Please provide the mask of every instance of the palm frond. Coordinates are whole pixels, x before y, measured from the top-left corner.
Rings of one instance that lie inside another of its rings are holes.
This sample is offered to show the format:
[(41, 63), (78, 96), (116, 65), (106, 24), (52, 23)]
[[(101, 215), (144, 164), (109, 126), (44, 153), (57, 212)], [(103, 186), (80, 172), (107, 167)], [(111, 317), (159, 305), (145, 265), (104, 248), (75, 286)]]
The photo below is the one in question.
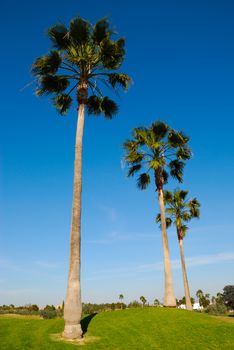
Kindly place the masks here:
[(136, 164), (138, 165), (134, 165), (130, 167), (127, 175), (129, 177), (133, 176), (134, 174), (140, 170), (142, 166), (140, 165), (142, 164)]
[(191, 200), (190, 200), (188, 204), (189, 209), (192, 216), (196, 218), (199, 218), (200, 216), (200, 204), (196, 198), (195, 198)]
[(181, 229), (182, 237), (183, 238), (184, 238), (188, 230), (188, 226), (184, 224), (183, 224), (180, 229)]
[(174, 195), (175, 201), (177, 198), (178, 202), (182, 202), (185, 201), (186, 198), (188, 194), (188, 191), (184, 190), (182, 190), (178, 189), (180, 190), (176, 190), (174, 191)]
[(164, 199), (165, 204), (169, 204), (172, 203), (173, 197), (172, 192), (165, 190), (163, 191)]
[(134, 128), (133, 131), (133, 136), (137, 141), (139, 144), (140, 145), (146, 145), (148, 141), (148, 133), (147, 128), (143, 127), (137, 127), (139, 128)]
[(65, 115), (67, 111), (71, 105), (72, 103), (72, 99), (69, 95), (65, 94), (62, 94), (55, 96), (53, 100), (54, 105), (60, 114)]
[(114, 89), (116, 86), (117, 85), (121, 86), (126, 91), (131, 83), (131, 79), (127, 74), (119, 73), (111, 73), (109, 74), (108, 75), (108, 80), (110, 84)]
[(104, 116), (108, 119), (112, 119), (112, 117), (118, 113), (118, 107), (116, 103), (112, 100), (107, 97), (103, 97), (102, 100), (101, 106)]
[(170, 146), (174, 148), (181, 147), (187, 144), (189, 140), (189, 136), (188, 138), (183, 132), (178, 132), (172, 129), (169, 133), (168, 136), (168, 142), (170, 145)]
[(185, 165), (184, 162), (180, 161), (177, 159), (174, 160), (169, 163), (170, 173), (170, 175), (174, 178), (176, 178), (180, 183), (183, 182), (183, 170)]
[(157, 121), (152, 124), (150, 129), (152, 130), (154, 136), (154, 140), (157, 142), (161, 141), (166, 135), (169, 129), (168, 125), (166, 123), (159, 121)]
[(105, 16), (105, 18), (103, 18), (96, 23), (93, 29), (93, 41), (98, 45), (105, 39), (109, 39), (112, 33), (112, 32), (110, 29), (110, 25), (108, 20)]
[(171, 216), (175, 216), (176, 214), (176, 209), (173, 207), (167, 207), (165, 210), (165, 212)]
[(160, 223), (161, 221), (161, 217), (160, 213), (158, 214), (157, 215), (155, 221), (156, 223)]
[(138, 145), (138, 143), (136, 141), (132, 140), (127, 140), (123, 145), (124, 149), (129, 152), (135, 151), (133, 152), (137, 151)]
[(101, 60), (104, 67), (104, 68), (109, 69), (118, 69), (120, 66), (123, 60), (125, 54), (124, 45), (124, 39), (119, 39), (119, 40), (115, 42), (109, 39), (105, 39), (100, 43), (101, 53)]
[(172, 224), (173, 222), (171, 218), (167, 217), (166, 217), (165, 221), (166, 219), (166, 227), (169, 228)]
[(87, 107), (89, 115), (90, 114), (96, 115), (100, 115), (102, 113), (101, 106), (101, 98), (95, 95), (88, 97)]
[(168, 182), (169, 175), (167, 171), (166, 171), (164, 168), (162, 172), (163, 184), (167, 184)]
[(69, 81), (66, 77), (62, 76), (44, 75), (40, 77), (39, 83), (40, 85), (36, 92), (36, 94), (40, 96), (44, 94), (48, 94), (55, 93), (57, 94), (63, 92), (69, 85)]
[(59, 51), (50, 51), (50, 53), (49, 54), (36, 59), (32, 66), (32, 73), (37, 76), (38, 75), (42, 75), (46, 74), (54, 75), (57, 71), (61, 63), (61, 58), (58, 52)]
[(186, 145), (182, 146), (184, 147), (179, 147), (179, 148), (176, 154), (178, 159), (187, 160), (189, 160), (191, 158), (192, 154), (191, 149)]
[(118, 107), (115, 102), (110, 99), (107, 97), (100, 97), (93, 95), (94, 96), (90, 96), (87, 103), (88, 113), (91, 114), (98, 115), (103, 114), (107, 119), (111, 119), (118, 111)]
[(67, 35), (68, 31), (66, 27), (62, 24), (57, 24), (52, 27), (48, 29), (48, 35), (49, 37), (53, 43), (54, 47), (55, 47), (60, 50), (65, 50), (69, 44), (69, 41)]
[[(167, 217), (165, 219), (166, 223), (166, 227), (169, 228), (172, 224), (173, 222), (171, 218)], [(160, 212), (156, 217), (156, 223), (160, 223), (159, 227), (160, 226), (161, 228), (161, 217)]]
[(145, 173), (143, 173), (138, 177), (137, 182), (137, 184), (138, 188), (139, 188), (143, 190), (147, 188), (150, 183), (150, 178), (149, 174)]
[(144, 158), (144, 154), (136, 151), (132, 151), (134, 152), (130, 152), (126, 155), (125, 160), (130, 164), (137, 164), (141, 162)]
[(162, 168), (165, 166), (165, 160), (163, 158), (159, 157), (157, 157), (153, 158), (153, 159), (149, 161), (149, 167), (155, 170)]
[(70, 40), (73, 44), (78, 45), (86, 44), (89, 42), (91, 34), (91, 25), (85, 20), (80, 17), (78, 17), (71, 20), (69, 29), (68, 36)]
[(183, 212), (181, 215), (181, 219), (186, 222), (190, 221), (192, 218), (191, 214), (188, 212)]

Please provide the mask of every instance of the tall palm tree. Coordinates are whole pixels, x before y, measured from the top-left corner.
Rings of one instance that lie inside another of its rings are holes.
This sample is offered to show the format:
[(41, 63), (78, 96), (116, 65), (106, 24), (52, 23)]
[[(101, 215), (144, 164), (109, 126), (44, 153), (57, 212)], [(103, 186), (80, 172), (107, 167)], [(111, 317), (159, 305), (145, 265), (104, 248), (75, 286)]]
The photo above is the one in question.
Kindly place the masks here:
[(141, 296), (140, 299), (142, 303), (142, 307), (144, 307), (144, 305), (145, 305), (147, 301), (145, 297), (143, 296)]
[(183, 170), (185, 163), (184, 161), (190, 159), (191, 155), (190, 149), (188, 145), (189, 138), (181, 132), (177, 132), (161, 121), (156, 121), (149, 128), (141, 127), (133, 129), (133, 139), (125, 142), (124, 147), (126, 151), (125, 159), (129, 167), (128, 176), (132, 176), (139, 171), (144, 170), (137, 179), (137, 184), (140, 189), (146, 189), (152, 179), (154, 182), (158, 196), (161, 218), (162, 236), (164, 259), (165, 292), (164, 297), (164, 306), (168, 306), (175, 307), (176, 305), (172, 282), (172, 276), (170, 262), (170, 258), (166, 226), (163, 192), (164, 186), (167, 182), (169, 175), (181, 182), (183, 179)]
[(121, 309), (123, 309), (123, 301), (124, 297), (122, 293), (121, 295), (120, 293), (119, 298), (121, 302)]
[[(174, 190), (174, 192), (164, 191), (164, 200), (166, 207), (165, 213), (168, 217), (166, 219), (167, 227), (173, 223), (176, 227), (177, 231), (177, 235), (180, 249), (181, 262), (184, 286), (186, 306), (187, 310), (193, 310), (192, 306), (187, 275), (186, 270), (185, 260), (184, 253), (183, 240), (185, 236), (188, 229), (186, 223), (195, 218), (199, 218), (200, 214), (200, 204), (196, 198), (191, 199), (187, 199), (188, 191), (180, 190)], [(159, 213), (155, 221), (159, 222), (162, 220)]]
[(53, 103), (60, 114), (65, 115), (74, 100), (78, 108), (78, 117), (75, 148), (74, 183), (70, 245), (69, 271), (67, 293), (64, 312), (65, 324), (63, 336), (70, 339), (80, 338), (82, 334), (80, 323), (82, 309), (80, 287), (80, 245), (81, 211), (82, 169), (82, 145), (85, 109), (90, 114), (101, 115), (110, 120), (117, 112), (118, 108), (116, 103), (103, 94), (101, 85), (117, 90), (119, 86), (127, 91), (131, 78), (126, 74), (117, 72), (123, 61), (125, 54), (124, 46), (125, 42), (123, 38), (115, 40), (114, 35), (106, 18), (99, 20), (94, 26), (84, 19), (77, 17), (71, 21), (68, 28), (62, 24), (57, 24), (48, 30), (48, 35), (52, 42), (54, 47), (48, 54), (36, 59), (31, 70), (36, 77), (38, 84), (36, 94), (40, 96), (51, 94)]

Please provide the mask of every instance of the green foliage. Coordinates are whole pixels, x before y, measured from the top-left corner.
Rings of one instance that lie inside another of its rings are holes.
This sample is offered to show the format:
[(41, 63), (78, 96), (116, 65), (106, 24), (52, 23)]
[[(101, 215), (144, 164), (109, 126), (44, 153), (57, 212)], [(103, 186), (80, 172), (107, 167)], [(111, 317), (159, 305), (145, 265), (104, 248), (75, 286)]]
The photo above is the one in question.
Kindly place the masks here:
[(150, 178), (149, 174), (145, 173), (144, 173), (140, 174), (140, 175), (137, 180), (137, 184), (138, 188), (142, 189), (142, 190), (147, 188), (150, 183)]
[(57, 317), (57, 313), (56, 310), (44, 310), (46, 309), (40, 311), (40, 316), (44, 319), (52, 319)]
[(223, 304), (219, 303), (215, 304), (217, 303), (209, 305), (208, 306), (205, 311), (207, 313), (211, 315), (218, 315), (216, 316), (222, 315), (226, 315), (227, 313), (227, 307)]
[(125, 160), (128, 166), (128, 176), (132, 176), (140, 171), (144, 172), (137, 178), (137, 184), (140, 189), (145, 189), (149, 185), (151, 173), (153, 175), (157, 189), (162, 188), (164, 184), (168, 182), (169, 175), (181, 182), (183, 179), (183, 172), (185, 164), (185, 161), (191, 157), (191, 152), (187, 144), (189, 140), (182, 132), (178, 132), (172, 129), (166, 124), (160, 121), (155, 121), (149, 128), (143, 127), (135, 128), (132, 133), (133, 138), (124, 142), (125, 156)]
[(40, 96), (44, 94), (49, 94), (54, 93), (58, 94), (62, 92), (67, 88), (69, 84), (69, 80), (66, 77), (62, 76), (55, 76), (47, 74), (48, 75), (42, 75), (39, 80), (40, 84), (40, 89), (39, 87), (36, 93)]
[(46, 305), (46, 307), (42, 310), (40, 310), (40, 316), (44, 318), (45, 319), (52, 319), (58, 316), (57, 314), (56, 307), (55, 309), (54, 305)]
[[(178, 306), (182, 305), (186, 305), (186, 299), (184, 295), (183, 298), (178, 300), (177, 298), (176, 301), (176, 305)], [(195, 302), (195, 299), (191, 297), (190, 299), (191, 301), (192, 306)]]
[[(118, 109), (117, 104), (109, 98), (103, 96), (100, 85), (102, 84), (113, 89), (117, 87), (127, 90), (131, 82), (130, 78), (127, 74), (117, 72), (123, 61), (125, 54), (124, 46), (125, 42), (123, 38), (113, 40), (113, 32), (110, 26), (109, 22), (106, 18), (99, 20), (94, 26), (79, 16), (71, 20), (68, 28), (62, 24), (57, 24), (48, 30), (48, 35), (52, 42), (55, 49), (48, 54), (36, 59), (32, 66), (32, 72), (37, 81), (37, 85), (36, 94), (40, 96), (46, 94), (52, 95), (52, 101), (60, 114), (65, 115), (72, 103), (72, 93), (76, 94), (75, 99), (81, 103), (87, 104), (88, 113), (97, 115), (101, 114), (110, 119), (117, 113)], [(71, 85), (70, 91), (67, 87)]]
[(12, 304), (8, 305), (4, 305), (0, 306), (0, 314), (8, 314), (27, 315), (38, 315), (39, 313), (39, 307), (35, 304), (32, 305), (30, 304), (23, 306), (19, 306), (17, 307)]
[[(164, 191), (164, 201), (166, 209), (165, 210), (167, 217), (166, 216), (166, 223), (168, 228), (172, 223), (176, 226), (179, 239), (183, 239), (188, 229), (187, 225), (185, 224), (194, 218), (199, 218), (200, 214), (200, 204), (196, 198), (190, 199), (187, 198), (189, 192), (180, 189), (176, 189), (172, 192), (168, 191)], [(156, 218), (156, 222), (159, 223), (161, 222), (161, 217), (159, 213)], [(202, 292), (201, 290), (197, 292)]]
[(116, 310), (125, 309), (127, 305), (122, 302), (118, 302), (116, 303), (107, 303), (101, 304), (83, 303), (82, 306), (83, 314), (85, 315), (89, 314), (98, 313), (105, 311), (112, 311)]
[(161, 305), (159, 300), (157, 299), (155, 299), (154, 302), (154, 306), (158, 306), (157, 307)]
[(108, 119), (112, 119), (112, 118), (118, 111), (118, 107), (115, 102), (110, 99), (107, 97), (103, 97), (101, 98), (97, 96), (90, 96), (87, 103), (88, 113), (91, 114), (98, 115), (102, 114)]
[(72, 100), (71, 96), (68, 95), (63, 93), (63, 94), (58, 95), (54, 97), (53, 101), (54, 105), (58, 111), (61, 115), (65, 115), (70, 106), (71, 106)]
[(93, 30), (93, 41), (98, 45), (105, 39), (109, 39), (112, 32), (109, 28), (109, 22), (107, 18), (103, 18), (96, 23)]
[(222, 297), (224, 302), (228, 308), (234, 310), (234, 285), (228, 285), (223, 288), (223, 292)]
[(144, 307), (147, 301), (145, 297), (143, 296), (141, 296), (140, 299), (143, 305)]
[(113, 73), (112, 74), (110, 73), (108, 77), (108, 80), (111, 86), (114, 88), (117, 86), (115, 85), (120, 85), (123, 89), (127, 90), (131, 82), (131, 80), (129, 76), (127, 74)]
[(135, 300), (133, 301), (128, 304), (128, 308), (137, 308), (141, 307), (140, 301), (139, 303), (137, 300)]
[(48, 35), (52, 42), (54, 47), (58, 49), (59, 50), (65, 50), (68, 46), (69, 43), (68, 38), (68, 31), (66, 27), (63, 24), (59, 23), (48, 29)]
[(55, 75), (60, 66), (61, 62), (61, 58), (58, 51), (52, 51), (47, 55), (43, 56), (37, 59), (36, 60), (33, 65), (32, 67), (32, 71), (34, 75), (46, 75), (48, 74)]
[(196, 293), (197, 298), (198, 296), (200, 306), (202, 306), (205, 310), (210, 304), (210, 296), (207, 292), (207, 294), (204, 294), (202, 290), (198, 290)]

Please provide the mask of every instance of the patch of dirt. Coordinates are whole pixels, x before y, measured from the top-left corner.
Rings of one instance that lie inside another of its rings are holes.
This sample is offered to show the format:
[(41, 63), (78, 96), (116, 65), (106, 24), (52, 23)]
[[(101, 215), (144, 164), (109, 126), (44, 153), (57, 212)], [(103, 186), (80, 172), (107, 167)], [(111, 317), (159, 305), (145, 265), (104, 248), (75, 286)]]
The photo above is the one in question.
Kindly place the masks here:
[(101, 339), (99, 338), (101, 337), (89, 336), (85, 335), (83, 338), (75, 340), (71, 340), (64, 338), (63, 338), (61, 333), (57, 333), (59, 334), (51, 334), (50, 337), (51, 340), (58, 342), (68, 343), (79, 346), (86, 345), (84, 344), (95, 342)]

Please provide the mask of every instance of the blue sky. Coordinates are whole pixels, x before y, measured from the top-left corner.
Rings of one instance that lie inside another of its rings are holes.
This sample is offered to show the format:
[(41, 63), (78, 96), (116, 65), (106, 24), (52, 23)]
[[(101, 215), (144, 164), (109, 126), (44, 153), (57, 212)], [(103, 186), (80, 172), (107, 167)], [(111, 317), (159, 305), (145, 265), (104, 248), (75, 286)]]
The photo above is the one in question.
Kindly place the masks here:
[[(35, 58), (47, 52), (51, 46), (46, 36), (46, 29), (60, 20), (68, 25), (69, 20), (79, 14), (93, 22), (104, 16), (109, 16), (120, 35), (126, 38), (126, 59), (122, 69), (133, 77), (134, 83), (127, 94), (123, 94), (117, 99), (120, 109), (118, 116), (112, 121), (87, 116), (85, 124), (84, 146), (82, 230), (82, 300), (94, 302), (117, 301), (119, 293), (123, 293), (127, 302), (143, 295), (150, 301), (163, 296), (162, 244), (160, 232), (153, 219), (158, 211), (156, 194), (151, 186), (146, 192), (136, 189), (135, 179), (126, 179), (126, 171), (120, 163), (123, 156), (122, 143), (129, 137), (132, 128), (160, 119), (176, 129), (182, 130), (190, 136), (193, 158), (186, 167), (183, 187), (199, 199), (202, 205), (200, 220), (192, 223), (184, 243), (192, 295), (200, 288), (212, 294), (218, 293), (227, 284), (233, 284), (234, 248), (233, 198), (234, 158), (233, 136), (234, 122), (234, 40), (234, 4), (229, 0), (209, 1), (171, 1), (167, 0), (153, 1), (101, 1), (88, 0), (84, 2), (68, 0), (64, 2), (42, 0), (36, 5), (32, 2), (14, 0), (3, 4), (1, 9), (2, 43), (0, 157), (0, 304), (50, 303), (59, 304), (65, 298), (70, 230), (76, 112), (73, 108), (65, 118), (59, 116), (46, 98), (39, 99), (34, 96), (32, 86), (24, 88), (31, 80), (30, 67)], [(179, 250), (174, 229), (168, 231), (173, 271), (174, 290), (178, 298), (183, 296), (183, 287), (179, 261)], [(173, 181), (168, 188), (177, 186)]]

